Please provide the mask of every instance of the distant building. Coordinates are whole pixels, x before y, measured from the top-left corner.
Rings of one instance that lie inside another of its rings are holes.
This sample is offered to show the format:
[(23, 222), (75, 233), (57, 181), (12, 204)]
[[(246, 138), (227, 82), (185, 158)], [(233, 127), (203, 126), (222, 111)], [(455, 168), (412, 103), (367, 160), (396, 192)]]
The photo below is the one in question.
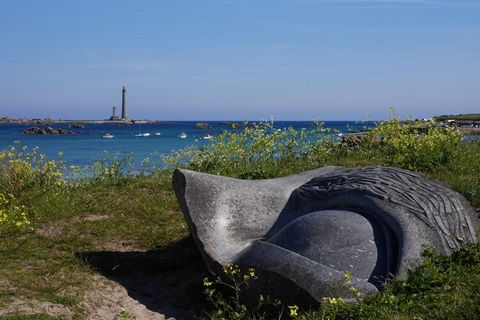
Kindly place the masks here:
[(112, 116), (110, 118), (111, 121), (120, 120), (120, 119), (116, 114), (116, 108), (117, 110), (116, 106), (113, 106), (112, 111)]
[(122, 112), (121, 117), (117, 115), (117, 107), (115, 106), (112, 107), (112, 114), (110, 118), (107, 120), (113, 121), (117, 121), (122, 120), (127, 121), (129, 120), (128, 116), (127, 107), (126, 94), (127, 92), (125, 86), (123, 86), (122, 91)]
[(123, 87), (122, 92), (122, 114), (121, 119), (124, 120), (128, 120), (127, 106), (126, 97), (126, 91), (125, 87)]

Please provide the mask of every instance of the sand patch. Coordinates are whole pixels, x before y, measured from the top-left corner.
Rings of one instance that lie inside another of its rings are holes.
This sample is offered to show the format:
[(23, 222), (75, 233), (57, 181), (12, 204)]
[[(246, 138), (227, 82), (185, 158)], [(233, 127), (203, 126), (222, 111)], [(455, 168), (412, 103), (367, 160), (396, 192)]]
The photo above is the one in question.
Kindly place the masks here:
[(55, 303), (44, 301), (31, 300), (13, 299), (13, 301), (6, 306), (2, 307), (0, 311), (0, 316), (28, 315), (39, 314), (45, 314), (60, 318), (61, 319), (70, 320), (73, 316), (73, 312), (67, 307), (63, 305)]
[(86, 313), (86, 319), (91, 320), (116, 319), (124, 319), (126, 316), (129, 319), (162, 320), (166, 319), (163, 314), (150, 310), (138, 301), (130, 297), (126, 289), (118, 284), (96, 274), (93, 279), (94, 283), (94, 287), (85, 294), (85, 301), (81, 303), (81, 307)]

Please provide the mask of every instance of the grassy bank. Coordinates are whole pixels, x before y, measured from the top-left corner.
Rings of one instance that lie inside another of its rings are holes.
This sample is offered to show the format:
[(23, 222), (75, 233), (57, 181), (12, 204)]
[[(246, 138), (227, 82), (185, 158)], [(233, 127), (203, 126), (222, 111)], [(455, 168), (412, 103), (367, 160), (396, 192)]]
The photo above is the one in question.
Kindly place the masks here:
[[(121, 170), (121, 161), (97, 164), (94, 174), (72, 181), (64, 177), (64, 164), (60, 161), (48, 161), (36, 151), (9, 149), (0, 153), (0, 234), (0, 319), (83, 319), (102, 311), (106, 318), (129, 319), (137, 312), (146, 312), (137, 305), (121, 299), (120, 287), (126, 288), (128, 295), (149, 309), (168, 315), (182, 315), (185, 308), (201, 315), (205, 304), (194, 297), (202, 293), (202, 281), (206, 271), (191, 241), (171, 187), (171, 170), (158, 170), (150, 175), (133, 175)], [(448, 184), (463, 195), (476, 207), (480, 206), (480, 143), (463, 143), (457, 131), (433, 126), (425, 133), (424, 124), (403, 124), (394, 118), (361, 137), (349, 137), (337, 142), (319, 127), (302, 131), (275, 131), (267, 127), (246, 127), (240, 132), (220, 135), (209, 147), (181, 151), (166, 159), (174, 166), (181, 166), (200, 171), (248, 179), (260, 179), (287, 175), (327, 165), (354, 166), (382, 165), (397, 166), (420, 172)], [(354, 305), (330, 304), (313, 312), (298, 314), (300, 319), (461, 319), (471, 319), (476, 317), (480, 300), (480, 247), (472, 246), (451, 257), (443, 257), (427, 252), (424, 265), (411, 273), (407, 281), (391, 280), (383, 293)], [(119, 293), (117, 301), (109, 297), (112, 291)]]
[(443, 115), (437, 116), (434, 118), (438, 121), (452, 120), (463, 121), (479, 121), (480, 119), (480, 114), (459, 114), (455, 115)]

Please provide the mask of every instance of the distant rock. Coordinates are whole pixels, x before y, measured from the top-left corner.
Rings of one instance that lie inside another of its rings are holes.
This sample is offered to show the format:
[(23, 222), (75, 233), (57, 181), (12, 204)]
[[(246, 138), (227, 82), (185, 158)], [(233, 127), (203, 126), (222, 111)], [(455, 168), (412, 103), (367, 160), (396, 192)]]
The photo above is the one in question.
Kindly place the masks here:
[(49, 126), (45, 128), (35, 127), (31, 127), (26, 129), (22, 131), (23, 134), (27, 134), (52, 135), (66, 135), (75, 134), (73, 133), (75, 132), (60, 128), (54, 128)]
[(69, 128), (85, 128), (85, 125), (80, 123), (73, 123), (69, 125)]
[(196, 129), (211, 129), (210, 125), (208, 123), (204, 123), (200, 122), (202, 123), (196, 123), (194, 127)]
[(236, 129), (240, 128), (240, 125), (238, 123), (234, 122), (230, 122), (224, 121), (225, 122), (221, 122), (220, 124), (228, 127), (231, 129)]

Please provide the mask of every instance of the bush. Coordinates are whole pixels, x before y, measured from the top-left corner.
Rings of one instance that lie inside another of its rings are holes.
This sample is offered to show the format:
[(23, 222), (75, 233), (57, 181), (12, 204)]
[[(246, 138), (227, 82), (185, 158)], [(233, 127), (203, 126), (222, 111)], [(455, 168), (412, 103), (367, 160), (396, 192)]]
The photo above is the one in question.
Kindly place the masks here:
[(12, 227), (17, 228), (30, 225), (34, 214), (32, 207), (32, 203), (42, 195), (54, 191), (61, 189), (65, 184), (63, 177), (64, 166), (63, 161), (47, 160), (45, 155), (38, 153), (38, 147), (29, 152), (27, 148), (10, 147), (9, 149), (0, 151), (0, 225), (1, 229)]
[(11, 195), (5, 195), (0, 193), (0, 227), (10, 226), (19, 227), (25, 226), (30, 224), (29, 215), (25, 206), (17, 204), (15, 198)]
[(70, 171), (79, 179), (76, 181), (80, 181), (90, 183), (100, 183), (116, 185), (124, 183), (132, 175), (133, 161), (133, 154), (129, 154), (123, 157), (118, 154), (110, 154), (105, 152), (103, 159), (95, 161), (92, 165), (86, 166), (85, 168), (71, 167)]
[[(256, 304), (253, 306), (248, 306), (242, 301), (248, 288), (257, 278), (254, 267), (247, 270), (242, 271), (239, 266), (228, 262), (223, 268), (224, 273), (220, 276), (216, 276), (212, 281), (208, 277), (203, 279), (204, 292), (208, 300), (215, 309), (206, 315), (209, 320), (263, 320), (275, 318), (278, 319), (282, 318), (283, 311), (281, 308), (281, 302), (278, 300), (271, 301), (269, 297), (259, 296), (256, 301), (252, 301), (252, 297), (249, 297), (250, 303)], [(298, 306), (289, 306), (296, 311), (290, 311), (290, 315), (297, 313)]]
[[(65, 166), (62, 160), (48, 160), (44, 154), (40, 154), (37, 147), (29, 152), (27, 147), (19, 148), (13, 146), (6, 150), (0, 151), (0, 192), (4, 194), (8, 194), (15, 198), (26, 195), (33, 198), (40, 194), (64, 186), (63, 174)], [(63, 155), (59, 154), (60, 158)]]
[(290, 128), (282, 130), (273, 128), (272, 124), (267, 123), (249, 125), (246, 123), (242, 132), (225, 132), (214, 138), (211, 144), (200, 148), (194, 147), (176, 152), (164, 159), (165, 162), (177, 167), (181, 166), (198, 171), (247, 179), (259, 179), (279, 176), (294, 163), (300, 164), (304, 167), (313, 162), (319, 154), (328, 152), (327, 146), (332, 144), (332, 138), (327, 131), (321, 131), (321, 124), (315, 124), (315, 127), (309, 130), (303, 129), (297, 130)]
[(462, 141), (462, 135), (456, 129), (448, 127), (443, 127), (434, 122), (418, 121), (401, 122), (397, 116), (393, 116), (392, 118), (386, 121), (382, 121), (379, 125), (368, 133), (367, 138), (367, 147), (376, 148), (380, 147), (382, 153), (385, 158), (388, 165), (406, 168), (412, 170), (429, 171), (433, 171), (440, 166), (447, 164), (453, 160), (461, 145)]
[(291, 128), (284, 130), (276, 130), (270, 125), (247, 126), (240, 132), (226, 132), (215, 138), (210, 145), (199, 148), (194, 147), (177, 152), (166, 158), (166, 162), (177, 166), (182, 166), (197, 171), (248, 179), (270, 178), (309, 169), (335, 164), (346, 166), (371, 165), (387, 165), (400, 167), (416, 171), (432, 172), (454, 161), (463, 146), (461, 134), (453, 128), (445, 128), (433, 122), (416, 121), (404, 122), (394, 115), (390, 120), (380, 122), (377, 126), (360, 138), (355, 136), (348, 136), (337, 141), (331, 131), (321, 129), (321, 125), (316, 125), (313, 129), (297, 130)]

